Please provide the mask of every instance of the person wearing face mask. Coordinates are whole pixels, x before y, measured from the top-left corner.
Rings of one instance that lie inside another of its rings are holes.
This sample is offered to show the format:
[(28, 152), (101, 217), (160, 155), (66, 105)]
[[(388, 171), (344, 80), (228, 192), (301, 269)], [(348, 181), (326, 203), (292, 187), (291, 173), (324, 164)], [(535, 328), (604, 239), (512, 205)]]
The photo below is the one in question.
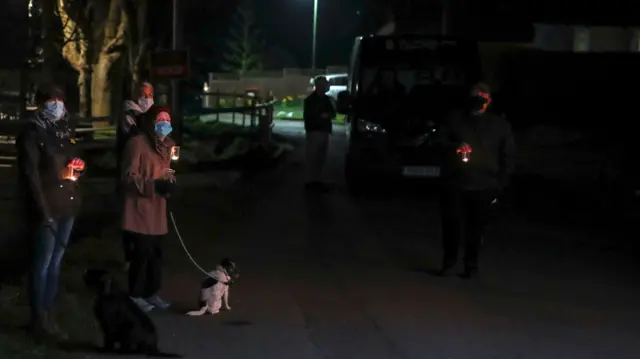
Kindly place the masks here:
[(123, 234), (131, 245), (129, 276), (129, 289), (130, 295), (136, 304), (146, 312), (155, 308), (166, 309), (170, 305), (158, 296), (162, 279), (162, 242), (168, 232), (167, 217), (167, 199), (175, 190), (175, 178), (169, 171), (171, 160), (171, 151), (175, 143), (169, 136), (172, 130), (170, 115), (166, 109), (146, 112), (139, 124), (140, 133), (129, 139), (124, 148), (121, 176), (122, 186), (124, 196), (122, 216), (122, 226)]
[(32, 232), (29, 240), (31, 262), (29, 274), (29, 294), (31, 313), (30, 329), (35, 336), (51, 335), (66, 337), (56, 324), (53, 311), (59, 286), (60, 267), (80, 204), (80, 195), (77, 178), (84, 169), (85, 163), (74, 155), (62, 89), (54, 85), (42, 85), (37, 88), (35, 99), (38, 109), (29, 123), (25, 127), (16, 142), (18, 154), (18, 165), (20, 192), (24, 197), (28, 227)]
[(141, 118), (154, 104), (154, 87), (148, 82), (144, 82), (137, 87), (133, 94), (133, 99), (125, 101), (124, 106), (124, 114), (118, 123), (116, 136), (117, 136), (118, 169), (120, 169), (121, 159), (122, 152), (127, 141), (130, 138), (138, 133), (138, 125), (141, 120)]
[(332, 132), (332, 121), (336, 116), (336, 112), (332, 100), (325, 94), (329, 89), (329, 84), (325, 76), (319, 76), (314, 79), (315, 91), (304, 100), (303, 109), (303, 115), (306, 134), (306, 164), (308, 171), (308, 181), (305, 187), (309, 190), (324, 189), (324, 185), (322, 181), (322, 174), (327, 155), (329, 143), (329, 138)]
[[(122, 161), (122, 154), (124, 150), (126, 142), (133, 136), (137, 134), (139, 129), (138, 125), (141, 121), (142, 116), (150, 110), (154, 104), (154, 87), (148, 82), (143, 82), (140, 86), (136, 86), (136, 89), (133, 95), (134, 100), (127, 100), (124, 104), (124, 114), (117, 126), (116, 139), (116, 166), (118, 175), (121, 171)], [(128, 236), (123, 236), (123, 249), (125, 261), (125, 271), (130, 267), (131, 245), (127, 240)]]
[(447, 276), (455, 266), (458, 258), (459, 245), (464, 235), (464, 267), (463, 278), (470, 278), (478, 274), (478, 257), (484, 231), (491, 219), (492, 207), (496, 203), (500, 193), (506, 186), (513, 169), (515, 146), (510, 124), (503, 118), (487, 111), (492, 99), (489, 87), (482, 82), (472, 86), (466, 109), (462, 112), (454, 113), (445, 123), (440, 132), (445, 157), (443, 161), (443, 187), (441, 201), (443, 260), (439, 275)]

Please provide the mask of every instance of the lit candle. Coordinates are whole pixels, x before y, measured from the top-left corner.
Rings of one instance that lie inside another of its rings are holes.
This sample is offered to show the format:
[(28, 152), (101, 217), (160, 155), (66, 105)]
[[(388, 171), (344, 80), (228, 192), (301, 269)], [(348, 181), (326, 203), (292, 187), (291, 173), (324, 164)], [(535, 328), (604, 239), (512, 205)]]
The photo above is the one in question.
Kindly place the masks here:
[(174, 161), (179, 159), (180, 153), (180, 146), (173, 146), (171, 150), (171, 159), (174, 160)]
[(71, 167), (64, 167), (61, 172), (61, 176), (63, 180), (77, 181), (77, 177), (75, 174), (75, 170)]
[(457, 153), (461, 158), (462, 162), (466, 162), (465, 163), (469, 162), (471, 151), (472, 153), (472, 150), (470, 146), (464, 146), (462, 147), (457, 149)]

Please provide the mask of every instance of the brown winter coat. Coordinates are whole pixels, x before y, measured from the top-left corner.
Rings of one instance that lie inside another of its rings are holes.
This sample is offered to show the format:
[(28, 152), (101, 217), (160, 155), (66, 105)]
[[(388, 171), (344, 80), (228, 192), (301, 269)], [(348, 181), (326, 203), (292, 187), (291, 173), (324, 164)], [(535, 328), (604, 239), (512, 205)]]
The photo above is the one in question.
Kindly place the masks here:
[(171, 148), (175, 143), (168, 137), (162, 142), (158, 142), (152, 146), (148, 138), (141, 134), (131, 138), (127, 141), (123, 155), (123, 163), (121, 176), (124, 189), (124, 204), (122, 222), (122, 229), (128, 231), (146, 235), (163, 235), (168, 233), (166, 206), (166, 199), (155, 192), (154, 179), (163, 178), (166, 169), (170, 167), (171, 157)]

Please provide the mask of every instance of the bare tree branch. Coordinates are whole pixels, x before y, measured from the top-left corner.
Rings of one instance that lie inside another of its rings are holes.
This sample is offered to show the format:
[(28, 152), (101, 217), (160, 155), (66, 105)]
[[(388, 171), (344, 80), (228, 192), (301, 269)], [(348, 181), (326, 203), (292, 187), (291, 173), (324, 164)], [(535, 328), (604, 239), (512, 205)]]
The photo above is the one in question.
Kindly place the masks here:
[[(62, 24), (63, 29), (69, 25), (73, 27), (73, 33), (65, 39), (63, 35), (62, 43), (60, 46), (60, 50), (69, 42), (71, 42), (79, 40), (78, 35), (78, 31), (80, 27), (78, 23), (84, 12), (84, 18), (88, 18), (87, 13), (92, 7), (92, 2), (88, 2), (90, 3), (86, 7), (80, 6), (76, 6), (76, 12), (75, 16), (69, 15), (69, 9), (65, 8), (69, 6), (64, 7), (69, 16), (68, 16), (67, 21), (63, 21), (61, 17), (57, 5), (55, 11), (55, 16), (61, 18)], [(68, 22), (70, 21), (74, 22), (71, 24)], [(68, 1), (67, 3), (65, 5), (68, 5)]]
[(87, 68), (87, 57), (88, 43), (86, 39), (85, 34), (79, 26), (76, 21), (71, 18), (67, 10), (67, 0), (57, 0), (57, 10), (63, 25), (62, 31), (64, 42), (62, 46), (62, 55), (76, 71), (81, 72)]
[(136, 82), (140, 81), (141, 69), (143, 61), (151, 43), (147, 35), (147, 22), (148, 0), (124, 0), (123, 8), (126, 13), (129, 20), (128, 27), (125, 38), (126, 50), (126, 58), (129, 74), (131, 77), (133, 87)]
[(103, 45), (100, 53), (108, 55), (110, 60), (114, 61), (121, 56), (121, 51), (118, 50), (123, 47), (126, 37), (129, 19), (126, 12), (123, 8), (122, 0), (111, 0), (109, 6), (107, 17), (104, 28), (104, 38)]

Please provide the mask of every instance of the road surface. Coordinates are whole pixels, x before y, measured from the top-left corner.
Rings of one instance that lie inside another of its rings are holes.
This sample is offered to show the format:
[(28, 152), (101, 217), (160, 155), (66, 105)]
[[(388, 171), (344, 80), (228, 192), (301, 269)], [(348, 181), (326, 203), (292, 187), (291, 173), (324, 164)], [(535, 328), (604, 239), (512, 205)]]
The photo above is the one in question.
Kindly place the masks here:
[[(341, 156), (346, 142), (339, 127), (332, 139), (329, 178), (335, 180), (339, 189), (325, 196), (304, 195), (302, 169), (292, 165), (249, 185), (235, 203), (218, 202), (204, 193), (187, 193), (174, 208), (178, 223), (199, 223), (181, 226), (182, 235), (200, 263), (210, 269), (221, 256), (232, 256), (241, 270), (241, 277), (231, 291), (232, 311), (215, 316), (185, 317), (184, 311), (193, 309), (201, 276), (185, 259), (176, 240), (169, 241), (167, 270), (163, 295), (174, 303), (174, 312), (151, 314), (159, 327), (162, 349), (196, 359), (222, 358), (229, 359), (551, 359), (640, 358), (640, 321), (638, 271), (626, 257), (616, 252), (603, 252), (596, 238), (585, 242), (581, 231), (535, 223), (516, 213), (505, 214), (486, 235), (480, 278), (469, 282), (455, 278), (437, 278), (423, 272), (409, 270), (415, 263), (436, 268), (440, 254), (437, 203), (427, 195), (418, 198), (401, 194), (380, 199), (353, 200), (341, 188)], [(234, 206), (222, 229), (210, 219), (213, 206)], [(276, 122), (276, 131), (301, 136), (301, 124)]]

